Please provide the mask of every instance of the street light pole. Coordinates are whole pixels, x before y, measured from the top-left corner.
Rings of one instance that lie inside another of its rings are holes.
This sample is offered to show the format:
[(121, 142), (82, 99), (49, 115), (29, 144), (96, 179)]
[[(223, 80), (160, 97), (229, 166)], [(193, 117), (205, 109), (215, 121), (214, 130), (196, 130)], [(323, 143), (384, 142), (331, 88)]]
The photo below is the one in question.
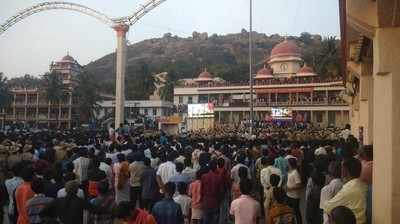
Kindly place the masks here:
[(252, 0), (250, 0), (250, 7), (249, 24), (250, 28), (249, 35), (249, 75), (250, 93), (250, 135), (253, 135), (253, 112), (254, 108), (253, 101), (253, 83), (252, 64), (252, 22)]

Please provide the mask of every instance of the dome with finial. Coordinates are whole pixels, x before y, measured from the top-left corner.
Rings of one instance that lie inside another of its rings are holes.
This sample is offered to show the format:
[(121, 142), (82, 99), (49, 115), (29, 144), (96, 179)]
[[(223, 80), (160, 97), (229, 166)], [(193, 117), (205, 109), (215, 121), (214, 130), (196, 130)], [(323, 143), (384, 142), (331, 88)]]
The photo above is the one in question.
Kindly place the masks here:
[(300, 68), (300, 69), (296, 74), (300, 76), (314, 76), (316, 75), (312, 67), (307, 66), (307, 65), (305, 62), (302, 68)]
[(270, 70), (264, 63), (264, 67), (257, 72), (255, 79), (262, 79), (269, 78), (273, 77), (272, 74), (271, 68)]
[(210, 81), (212, 80), (212, 76), (207, 70), (207, 68), (205, 68), (203, 72), (199, 74), (198, 78), (196, 79), (199, 81)]
[(74, 62), (75, 60), (71, 55), (70, 57), (69, 52), (67, 52), (67, 55), (62, 58), (62, 61), (69, 61)]
[(282, 42), (278, 44), (272, 49), (270, 58), (282, 57), (286, 57), (290, 56), (299, 57), (301, 56), (301, 50), (299, 46), (293, 41), (292, 40), (288, 40), (285, 38), (286, 39)]

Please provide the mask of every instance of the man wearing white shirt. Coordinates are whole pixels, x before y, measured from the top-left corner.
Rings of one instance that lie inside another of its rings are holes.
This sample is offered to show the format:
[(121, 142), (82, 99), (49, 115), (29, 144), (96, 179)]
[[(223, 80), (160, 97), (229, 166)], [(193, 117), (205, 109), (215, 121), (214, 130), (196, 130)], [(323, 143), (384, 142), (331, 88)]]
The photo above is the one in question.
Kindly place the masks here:
[(173, 175), (174, 177), (177, 173), (175, 164), (173, 162), (174, 158), (172, 154), (171, 153), (167, 155), (167, 162), (165, 162), (159, 165), (157, 172), (157, 182), (161, 190), (163, 191), (164, 186)]
[(260, 173), (260, 182), (264, 188), (264, 192), (265, 191), (271, 187), (270, 181), (270, 177), (273, 173), (274, 174), (278, 175), (281, 179), (281, 180), (278, 186), (281, 186), (282, 178), (282, 174), (281, 170), (273, 166), (274, 162), (275, 161), (271, 158), (267, 157), (263, 157), (261, 161), (262, 164), (266, 166), (266, 168), (262, 169)]

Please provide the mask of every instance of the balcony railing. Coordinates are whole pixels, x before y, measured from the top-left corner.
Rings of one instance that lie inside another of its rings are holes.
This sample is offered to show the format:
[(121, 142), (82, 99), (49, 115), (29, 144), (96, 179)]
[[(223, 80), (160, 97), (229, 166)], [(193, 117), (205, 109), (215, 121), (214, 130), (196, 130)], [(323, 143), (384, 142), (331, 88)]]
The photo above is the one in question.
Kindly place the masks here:
[[(254, 102), (254, 106), (257, 107), (270, 107), (289, 106), (343, 106), (348, 104), (345, 101), (341, 100), (333, 100), (329, 101), (329, 102), (325, 100), (320, 101), (315, 101), (284, 101), (272, 102), (262, 101), (258, 101)], [(250, 102), (246, 101), (239, 101), (227, 102), (225, 101), (220, 103), (216, 102), (215, 105), (217, 107), (248, 107)]]
[[(299, 84), (322, 83), (339, 82), (343, 81), (341, 77), (328, 78), (312, 77), (296, 77), (292, 78), (273, 78), (265, 80), (255, 80), (255, 86), (260, 85), (278, 85)], [(218, 87), (241, 86), (248, 86), (250, 82), (246, 81), (234, 82), (225, 81), (223, 82), (217, 82), (199, 83), (195, 83), (179, 85), (176, 87), (180, 88), (184, 88), (213, 87)]]

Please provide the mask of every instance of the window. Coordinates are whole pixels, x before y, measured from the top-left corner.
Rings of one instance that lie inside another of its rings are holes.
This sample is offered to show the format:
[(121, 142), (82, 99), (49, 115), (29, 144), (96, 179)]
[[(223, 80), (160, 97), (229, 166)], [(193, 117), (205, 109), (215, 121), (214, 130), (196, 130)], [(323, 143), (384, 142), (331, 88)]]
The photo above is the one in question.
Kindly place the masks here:
[(179, 104), (182, 104), (183, 102), (183, 96), (179, 96)]
[(193, 102), (193, 98), (194, 97), (190, 96), (188, 98), (188, 104), (192, 104)]
[(144, 113), (147, 117), (148, 113), (148, 109), (146, 107), (144, 110)]

